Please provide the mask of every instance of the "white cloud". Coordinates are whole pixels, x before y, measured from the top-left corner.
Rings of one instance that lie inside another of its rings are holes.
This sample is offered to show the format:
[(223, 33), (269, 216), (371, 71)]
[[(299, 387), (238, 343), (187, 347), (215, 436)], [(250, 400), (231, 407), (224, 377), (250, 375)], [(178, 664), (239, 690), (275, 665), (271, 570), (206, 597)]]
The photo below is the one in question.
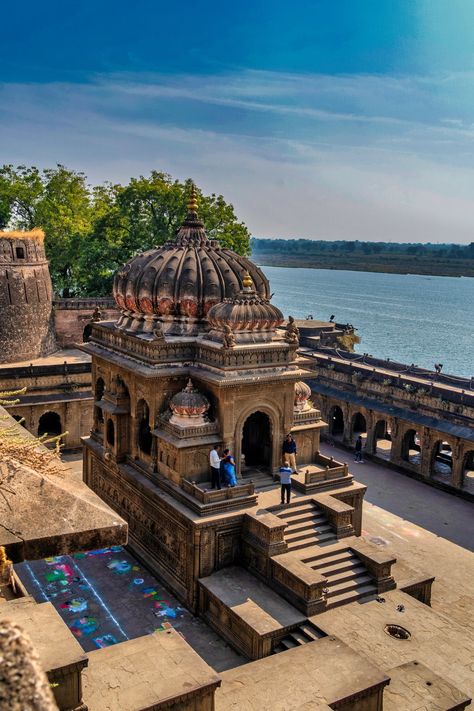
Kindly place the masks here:
[[(0, 96), (0, 149), (3, 161), (44, 166), (60, 162), (86, 172), (92, 181), (121, 180), (159, 168), (181, 178), (191, 176), (208, 192), (223, 192), (256, 235), (411, 241), (473, 241), (474, 207), (472, 199), (474, 171), (471, 167), (473, 147), (469, 97), (474, 78), (470, 75), (433, 78), (360, 76), (350, 77), (306, 76), (247, 71), (225, 77), (100, 76), (88, 84), (4, 84)], [(464, 104), (457, 94), (461, 84), (464, 88)]]

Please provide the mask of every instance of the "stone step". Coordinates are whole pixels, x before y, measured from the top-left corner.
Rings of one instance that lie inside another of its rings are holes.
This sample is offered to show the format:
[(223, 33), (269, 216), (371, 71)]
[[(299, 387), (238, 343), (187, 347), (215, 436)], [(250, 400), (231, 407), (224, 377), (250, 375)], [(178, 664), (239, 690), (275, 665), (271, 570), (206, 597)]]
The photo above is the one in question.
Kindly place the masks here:
[(286, 534), (301, 532), (299, 531), (313, 530), (325, 525), (328, 525), (327, 519), (323, 516), (321, 517), (315, 517), (310, 521), (302, 522), (298, 520), (287, 525)]
[(347, 558), (345, 559), (341, 559), (336, 562), (332, 560), (326, 565), (311, 565), (312, 568), (319, 571), (323, 576), (331, 576), (347, 572), (354, 571), (361, 567), (364, 569), (364, 567), (360, 560), (356, 558)]
[(311, 539), (315, 536), (320, 536), (318, 535), (330, 532), (332, 533), (332, 529), (329, 523), (324, 523), (317, 527), (313, 526), (305, 526), (303, 531), (298, 530), (289, 532), (285, 530), (284, 538), (288, 543), (306, 539)]
[(325, 637), (326, 635), (310, 623), (304, 623), (299, 626), (300, 632), (310, 638), (313, 641)]
[(333, 597), (327, 599), (326, 609), (329, 609), (344, 605), (366, 598), (376, 595), (376, 589), (374, 585), (367, 585), (356, 589), (341, 593)]
[(294, 505), (284, 509), (276, 513), (278, 517), (286, 519), (291, 518), (303, 514), (311, 514), (313, 515), (321, 511), (312, 503), (304, 502), (303, 503)]
[(326, 594), (327, 599), (334, 597), (340, 594), (361, 588), (367, 585), (371, 585), (375, 589), (373, 585), (371, 577), (365, 573), (364, 574), (358, 575), (344, 582), (332, 584), (329, 580), (327, 585), (328, 591)]
[(307, 643), (310, 641), (312, 641), (311, 638), (307, 636), (301, 632), (297, 629), (289, 633), (288, 637), (292, 640), (298, 645), (302, 645)]
[(296, 516), (288, 520), (288, 527), (294, 523), (303, 523), (308, 522), (314, 520), (319, 520), (325, 518), (324, 512), (318, 510), (314, 510), (311, 512), (309, 512), (300, 516)]
[(300, 540), (288, 543), (288, 552), (291, 552), (314, 546), (318, 543), (320, 545), (329, 541), (336, 541), (335, 534), (331, 532), (329, 533), (321, 534), (321, 535), (308, 538), (302, 541)]
[(289, 635), (286, 636), (286, 637), (281, 640), (279, 644), (286, 650), (294, 648), (299, 646), (299, 642), (298, 642)]
[(359, 562), (359, 564), (345, 571), (341, 572), (337, 571), (334, 573), (330, 574), (325, 570), (320, 570), (321, 574), (327, 578), (328, 582), (328, 587), (349, 581), (359, 576), (367, 575), (367, 571), (363, 564)]
[(348, 549), (341, 546), (343, 545), (339, 543), (333, 547), (323, 550), (315, 548), (315, 554), (304, 558), (303, 562), (307, 564), (315, 564), (310, 566), (316, 569), (320, 569), (320, 567), (324, 566), (344, 560), (353, 559), (353, 553)]

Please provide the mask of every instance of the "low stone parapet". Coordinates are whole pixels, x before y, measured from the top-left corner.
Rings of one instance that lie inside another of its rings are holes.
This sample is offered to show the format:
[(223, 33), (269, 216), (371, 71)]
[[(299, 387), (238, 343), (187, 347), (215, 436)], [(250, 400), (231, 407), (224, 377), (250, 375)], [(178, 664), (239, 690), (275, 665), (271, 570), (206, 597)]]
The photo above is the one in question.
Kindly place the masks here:
[(396, 583), (391, 573), (391, 568), (397, 559), (390, 554), (379, 550), (375, 550), (363, 541), (355, 540), (350, 542), (350, 548), (358, 558), (362, 561), (377, 587), (377, 592), (380, 593), (397, 588)]
[(351, 485), (353, 481), (353, 477), (349, 472), (347, 463), (342, 463), (337, 461), (332, 457), (327, 457), (317, 453), (310, 464), (303, 468), (299, 474), (292, 477), (292, 481), (295, 489), (309, 495), (317, 492)]
[(324, 592), (327, 583), (327, 579), (297, 558), (294, 553), (286, 553), (271, 559), (271, 574), (270, 585), (284, 597), (307, 616), (317, 614), (325, 609), (326, 603)]
[(284, 539), (284, 534), (286, 523), (273, 514), (267, 511), (257, 514), (249, 513), (244, 516), (242, 535), (242, 556), (244, 564), (247, 568), (265, 579), (270, 579), (270, 561), (271, 557), (287, 552), (288, 546)]
[(354, 529), (352, 523), (352, 518), (355, 508), (329, 495), (314, 496), (313, 501), (322, 509), (335, 533), (337, 538), (339, 539), (354, 535)]
[(435, 576), (431, 576), (427, 577), (416, 577), (399, 582), (399, 589), (406, 593), (412, 597), (429, 606), (431, 606), (431, 599), (432, 585), (435, 579)]
[(234, 487), (228, 487), (220, 489), (205, 489), (196, 484), (185, 479), (182, 479), (182, 489), (193, 496), (199, 501), (204, 504), (216, 502), (226, 501), (253, 495), (255, 492), (253, 483), (237, 485)]

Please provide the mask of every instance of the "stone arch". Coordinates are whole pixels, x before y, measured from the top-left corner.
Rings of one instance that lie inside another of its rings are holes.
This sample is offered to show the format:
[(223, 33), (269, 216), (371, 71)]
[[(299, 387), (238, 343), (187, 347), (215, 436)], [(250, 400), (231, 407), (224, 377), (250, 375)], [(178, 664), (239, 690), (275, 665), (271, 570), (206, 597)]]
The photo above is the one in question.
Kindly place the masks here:
[(440, 438), (434, 442), (431, 452), (430, 463), (430, 470), (429, 474), (432, 479), (443, 483), (450, 484), (452, 475), (453, 465), (453, 453), (451, 443)]
[(474, 449), (469, 451), (464, 454), (462, 468), (462, 481), (461, 486), (463, 490), (468, 492), (474, 495)]
[(421, 441), (421, 433), (413, 428), (409, 428), (404, 433), (402, 438), (401, 457), (404, 461), (418, 467), (421, 465), (422, 454)]
[(387, 419), (380, 419), (376, 421), (373, 430), (373, 453), (382, 458), (388, 460), (391, 458), (392, 441), (392, 437), (390, 423)]
[(150, 456), (152, 447), (152, 438), (150, 418), (150, 409), (147, 401), (143, 397), (138, 401), (136, 409), (137, 445), (140, 453)]
[(351, 426), (351, 435), (352, 443), (354, 443), (357, 438), (361, 436), (364, 446), (367, 438), (367, 422), (366, 418), (362, 412), (358, 411), (352, 415)]
[(60, 416), (57, 412), (53, 411), (47, 411), (41, 415), (38, 425), (38, 436), (48, 435), (49, 436), (56, 436), (62, 434), (63, 430)]
[(345, 427), (344, 414), (342, 408), (338, 405), (333, 405), (329, 410), (328, 422), (329, 428), (329, 435), (335, 439), (342, 439), (344, 434), (344, 425)]
[(240, 473), (241, 469), (243, 431), (246, 420), (255, 412), (260, 412), (268, 417), (270, 425), (271, 453), (269, 468), (274, 471), (279, 465), (281, 459), (280, 455), (283, 439), (283, 433), (281, 430), (280, 423), (282, 418), (281, 414), (276, 406), (270, 403), (265, 403), (259, 402), (259, 404), (250, 406), (241, 412), (237, 420), (235, 428), (234, 453), (236, 464), (237, 472)]

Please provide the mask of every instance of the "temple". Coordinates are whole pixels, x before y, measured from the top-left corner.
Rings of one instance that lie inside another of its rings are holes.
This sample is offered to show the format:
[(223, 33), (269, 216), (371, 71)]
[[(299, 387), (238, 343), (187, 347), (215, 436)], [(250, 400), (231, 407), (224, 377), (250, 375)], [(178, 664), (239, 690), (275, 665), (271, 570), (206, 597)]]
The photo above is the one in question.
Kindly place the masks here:
[[(85, 654), (49, 603), (38, 604), (29, 598), (7, 602), (7, 619), (27, 630), (37, 645), (60, 709), (80, 711), (180, 709), (186, 711), (274, 710), (409, 711), (453, 711), (470, 705), (474, 632), (461, 624), (462, 608), (470, 605), (457, 584), (446, 596), (461, 610), (453, 620), (431, 608), (433, 573), (428, 559), (421, 568), (413, 545), (406, 561), (382, 538), (364, 536), (362, 512), (366, 486), (355, 480), (346, 463), (321, 452), (320, 435), (327, 425), (311, 398), (314, 364), (300, 344), (299, 323), (271, 303), (270, 284), (259, 266), (207, 237), (193, 187), (185, 219), (174, 240), (136, 256), (116, 274), (113, 291), (118, 318), (91, 320), (82, 350), (92, 362), (92, 430), (83, 440), (83, 478), (89, 493), (80, 492), (82, 506), (71, 505), (75, 518), (64, 513), (65, 497), (54, 493), (57, 513), (46, 537), (40, 534), (47, 521), (46, 489), (54, 487), (47, 477), (31, 477), (39, 492), (31, 506), (25, 491), (22, 499), (32, 510), (29, 535), (0, 541), (14, 560), (61, 554), (89, 549), (96, 535), (97, 547), (126, 543), (145, 570), (151, 571), (192, 615), (231, 647), (236, 658), (216, 672), (177, 631), (163, 627), (152, 634), (121, 641)], [(209, 452), (216, 445), (231, 451), (236, 463), (237, 485), (211, 489)], [(283, 440), (290, 433), (296, 442), (298, 470), (292, 477), (291, 503), (281, 505), (279, 479)], [(58, 519), (69, 521), (67, 535), (53, 528)], [(49, 645), (43, 631), (47, 625), (58, 645)], [(22, 529), (19, 513), (8, 529)], [(85, 522), (79, 514), (86, 502), (90, 509)]]

